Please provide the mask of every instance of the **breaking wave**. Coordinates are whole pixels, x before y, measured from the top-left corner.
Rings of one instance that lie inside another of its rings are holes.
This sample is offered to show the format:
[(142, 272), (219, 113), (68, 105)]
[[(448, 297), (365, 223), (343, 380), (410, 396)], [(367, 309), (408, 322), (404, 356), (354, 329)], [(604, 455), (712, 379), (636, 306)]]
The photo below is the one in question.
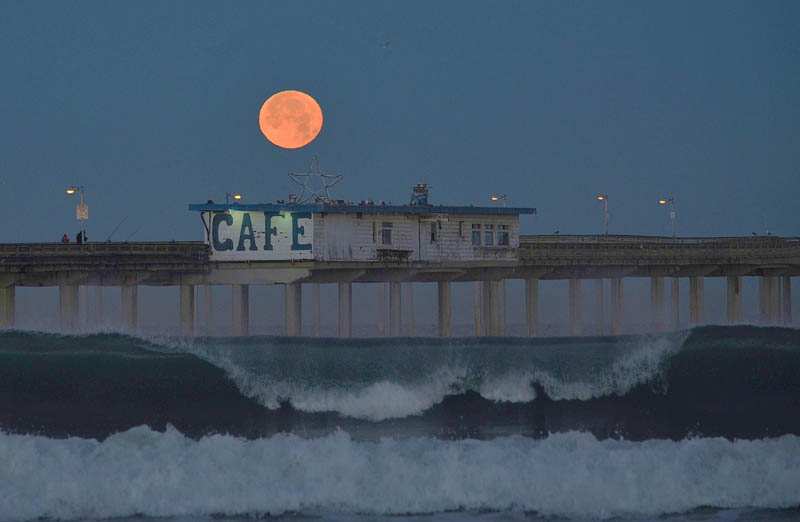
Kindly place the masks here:
[(579, 338), (437, 340), (433, 339), (292, 339), (268, 337), (181, 340), (136, 338), (118, 334), (71, 336), (23, 332), (0, 332), (0, 428), (9, 432), (101, 438), (142, 424), (163, 430), (169, 423), (193, 438), (217, 432), (259, 438), (293, 430), (319, 436), (341, 427), (358, 436), (376, 437), (403, 432), (457, 438), (520, 434), (544, 437), (549, 433), (582, 430), (601, 438), (620, 437), (637, 440), (655, 437), (678, 439), (691, 435), (757, 438), (800, 433), (800, 330), (746, 327), (706, 327), (682, 333), (647, 336)]
[(101, 441), (76, 438), (58, 440), (26, 435), (0, 434), (0, 502), (3, 520), (103, 518), (137, 516), (257, 515), (292, 513), (419, 514), (456, 510), (524, 511), (567, 517), (610, 517), (684, 512), (700, 507), (735, 508), (787, 508), (800, 505), (800, 438), (792, 436), (750, 441), (701, 438), (677, 441), (657, 440), (638, 442), (611, 440), (601, 441), (589, 434), (574, 432), (552, 435), (540, 440), (521, 437), (503, 437), (489, 441), (467, 440), (447, 441), (430, 438), (383, 439), (375, 442), (356, 441), (342, 431), (311, 440), (289, 434), (254, 440), (217, 435), (194, 440), (169, 427), (164, 433), (139, 426)]

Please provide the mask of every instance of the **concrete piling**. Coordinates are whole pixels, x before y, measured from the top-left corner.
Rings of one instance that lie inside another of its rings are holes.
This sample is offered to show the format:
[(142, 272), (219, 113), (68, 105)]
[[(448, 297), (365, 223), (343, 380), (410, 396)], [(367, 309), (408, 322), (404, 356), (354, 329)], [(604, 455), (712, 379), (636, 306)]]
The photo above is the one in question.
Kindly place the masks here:
[(405, 336), (412, 336), (416, 335), (415, 311), (414, 296), (414, 282), (402, 283), (402, 286), (406, 290), (404, 291), (406, 304), (406, 314), (403, 314), (406, 319), (405, 332)]
[(735, 324), (741, 322), (741, 288), (742, 278), (739, 276), (728, 276), (726, 286), (726, 318), (728, 324)]
[(528, 336), (532, 337), (538, 335), (539, 326), (538, 319), (539, 279), (535, 278), (527, 278), (525, 281), (525, 309), (527, 329)]
[(690, 301), (689, 305), (690, 317), (690, 323), (692, 326), (701, 324), (703, 320), (704, 298), (704, 278), (700, 276), (692, 276), (690, 279)]
[(6, 286), (4, 287), (0, 287), (0, 328), (13, 328), (15, 325), (15, 286)]
[(321, 295), (320, 297), (321, 289), (319, 283), (314, 283), (311, 285), (312, 291), (312, 333), (314, 337), (320, 337), (321, 327)]
[(379, 336), (385, 336), (388, 334), (387, 325), (387, 291), (388, 283), (380, 282), (378, 286), (377, 326), (377, 332)]
[(285, 285), (285, 304), (284, 308), (285, 320), (285, 334), (288, 336), (300, 336), (302, 332), (302, 287), (301, 283), (289, 283)]
[(581, 279), (569, 279), (569, 327), (570, 335), (577, 336), (582, 334), (582, 302)]
[(68, 333), (74, 332), (78, 328), (79, 310), (79, 298), (78, 285), (74, 284), (61, 284), (59, 287), (59, 313), (60, 327), (63, 332)]
[(438, 299), (438, 333), (440, 337), (450, 337), (452, 334), (452, 312), (450, 281), (440, 281), (437, 283)]
[(186, 284), (180, 284), (179, 303), (180, 329), (181, 336), (193, 336), (195, 332), (195, 289), (194, 285)]
[(671, 279), (671, 308), (670, 313), (672, 330), (677, 331), (680, 327), (680, 279), (676, 277)]
[(122, 323), (125, 330), (131, 332), (137, 331), (138, 325), (138, 285), (123, 285), (120, 289)]
[(652, 323), (653, 330), (657, 332), (663, 331), (665, 328), (664, 317), (664, 277), (650, 277), (650, 299)]
[(338, 336), (346, 338), (352, 336), (352, 282), (338, 282), (338, 317), (337, 332)]
[(389, 335), (394, 337), (401, 336), (402, 318), (402, 286), (400, 282), (393, 281), (389, 283)]
[(596, 287), (596, 306), (595, 310), (597, 325), (597, 335), (605, 335), (605, 317), (606, 315), (605, 310), (604, 279), (597, 279), (595, 283)]
[(202, 314), (201, 322), (202, 324), (202, 331), (203, 335), (210, 336), (214, 334), (213, 295), (213, 289), (211, 285), (203, 285), (201, 288)]
[(496, 285), (490, 280), (481, 281), (482, 285), (481, 294), (481, 311), (483, 335), (489, 336), (493, 336), (497, 335)]
[(618, 335), (621, 333), (624, 310), (623, 280), (620, 278), (611, 278), (611, 335)]
[(482, 281), (475, 281), (473, 284), (473, 319), (475, 330), (475, 336), (479, 337), (485, 334), (485, 330), (483, 318), (483, 314)]
[(250, 313), (249, 300), (249, 285), (245, 284), (232, 284), (231, 288), (232, 336), (245, 336), (249, 335), (249, 317)]
[(783, 286), (782, 299), (782, 320), (785, 325), (793, 325), (792, 306), (792, 295), (791, 276), (784, 276), (782, 279)]

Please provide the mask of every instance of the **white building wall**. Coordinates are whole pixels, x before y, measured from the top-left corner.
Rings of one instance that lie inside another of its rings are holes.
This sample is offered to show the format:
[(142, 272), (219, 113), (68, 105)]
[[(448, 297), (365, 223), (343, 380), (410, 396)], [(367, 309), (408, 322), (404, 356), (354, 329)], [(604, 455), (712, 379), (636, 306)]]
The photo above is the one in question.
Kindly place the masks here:
[[(389, 250), (397, 252), (408, 252), (408, 259), (414, 261), (445, 261), (456, 260), (465, 261), (507, 259), (515, 259), (519, 240), (519, 219), (515, 216), (438, 215), (428, 216), (405, 215), (340, 214), (314, 214), (314, 258), (318, 260), (343, 261), (373, 261), (377, 259), (379, 250)], [(497, 225), (509, 225), (509, 247), (497, 247)], [(487, 223), (495, 226), (494, 246), (484, 246), (484, 227)], [(392, 223), (392, 245), (381, 244), (383, 223)], [(472, 223), (481, 224), (481, 247), (472, 246)], [(436, 241), (431, 243), (430, 236), (431, 222), (437, 227)]]

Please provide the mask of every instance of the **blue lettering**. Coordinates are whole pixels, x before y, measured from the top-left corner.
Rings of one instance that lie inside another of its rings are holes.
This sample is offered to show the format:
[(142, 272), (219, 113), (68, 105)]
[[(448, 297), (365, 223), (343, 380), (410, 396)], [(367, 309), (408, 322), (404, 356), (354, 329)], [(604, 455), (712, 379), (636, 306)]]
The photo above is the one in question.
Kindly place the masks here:
[(302, 244), (298, 242), (298, 238), (305, 235), (305, 226), (298, 226), (298, 219), (310, 219), (312, 214), (305, 212), (307, 213), (292, 213), (292, 241), (291, 250), (293, 251), (312, 250), (312, 245), (308, 243), (304, 243)]
[(246, 239), (250, 241), (249, 251), (257, 251), (254, 231), (249, 213), (244, 213), (242, 219), (242, 223), (240, 231), (239, 240), (237, 247), (237, 251), (245, 251), (244, 243)]
[(229, 238), (222, 242), (219, 239), (219, 227), (222, 222), (229, 226), (233, 224), (233, 217), (227, 213), (218, 213), (214, 215), (212, 222), (212, 245), (214, 250), (219, 251), (233, 250), (233, 241)]
[(277, 227), (272, 227), (272, 218), (280, 215), (280, 212), (264, 212), (265, 222), (265, 241), (264, 250), (273, 250), (272, 240), (272, 236), (277, 236)]

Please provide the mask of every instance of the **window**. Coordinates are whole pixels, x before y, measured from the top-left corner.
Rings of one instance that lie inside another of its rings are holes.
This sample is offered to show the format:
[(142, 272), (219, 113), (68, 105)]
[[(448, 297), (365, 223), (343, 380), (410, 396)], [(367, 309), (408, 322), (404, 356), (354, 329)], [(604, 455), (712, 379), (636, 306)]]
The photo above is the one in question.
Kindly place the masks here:
[(459, 239), (463, 239), (463, 227), (464, 223), (463, 221), (459, 221), (458, 224), (458, 231)]
[(472, 224), (471, 242), (473, 246), (481, 246), (481, 224)]
[(437, 238), (436, 237), (437, 226), (436, 222), (431, 222), (430, 225), (430, 241), (431, 243), (435, 243)]
[(382, 245), (392, 245), (392, 232), (393, 224), (390, 222), (383, 222), (381, 228), (381, 241)]
[(372, 221), (372, 239), (373, 243), (376, 243), (377, 241), (377, 223), (374, 221)]
[(494, 246), (494, 225), (490, 224), (486, 224), (484, 227), (484, 246)]
[(509, 229), (508, 225), (498, 225), (498, 231), (497, 244), (500, 246), (509, 246)]

